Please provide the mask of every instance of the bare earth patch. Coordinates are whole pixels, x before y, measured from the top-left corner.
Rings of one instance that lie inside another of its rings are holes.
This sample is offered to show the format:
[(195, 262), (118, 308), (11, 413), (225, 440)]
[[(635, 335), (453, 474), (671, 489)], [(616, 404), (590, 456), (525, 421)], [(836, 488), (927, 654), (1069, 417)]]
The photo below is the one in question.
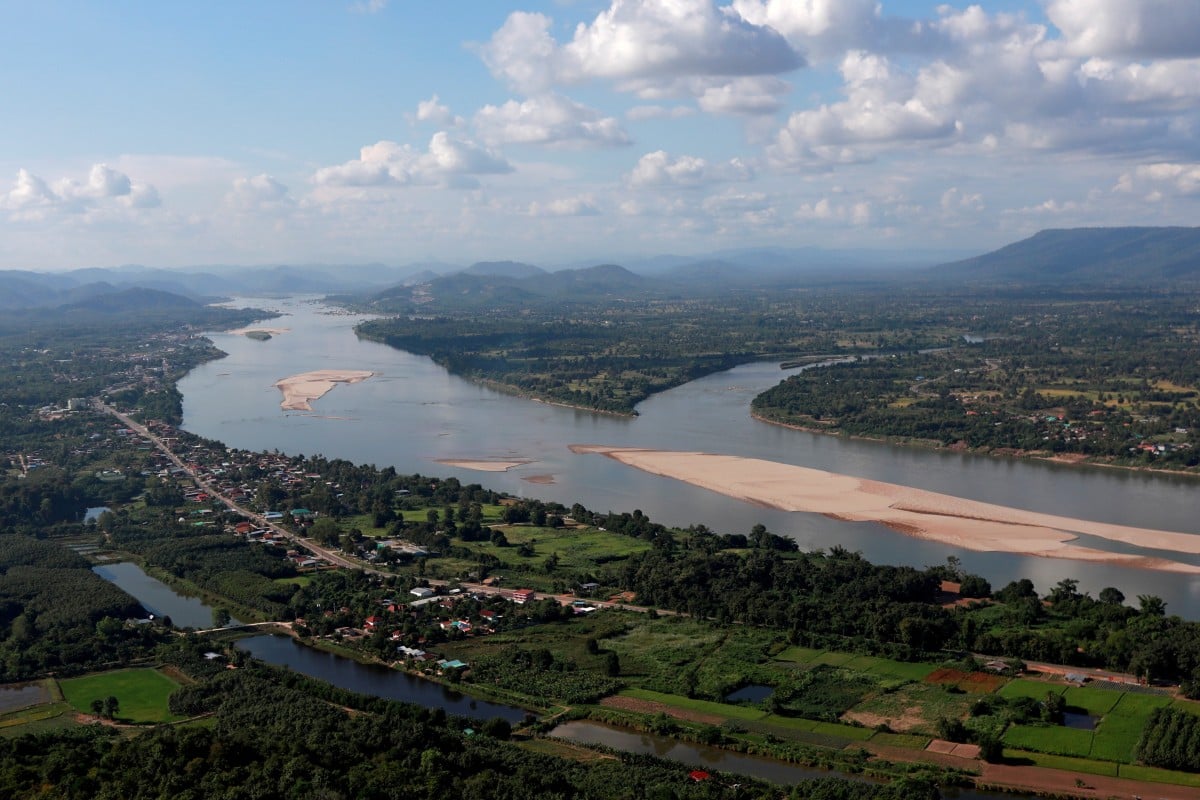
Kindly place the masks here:
[(283, 378), (274, 384), (283, 394), (281, 409), (289, 410), (312, 411), (311, 402), (321, 398), (330, 391), (339, 383), (353, 384), (361, 382), (373, 377), (375, 373), (363, 370), (318, 370)]
[(881, 725), (887, 725), (890, 730), (899, 733), (905, 733), (922, 728), (926, 724), (919, 707), (910, 707), (905, 709), (901, 715), (897, 716), (886, 715), (863, 711), (847, 711), (840, 717), (843, 722), (857, 722), (868, 728), (875, 728)]
[(1114, 552), (1076, 544), (1080, 533), (1145, 548), (1200, 555), (1200, 535), (1127, 526), (1059, 516), (981, 502), (910, 487), (765, 460), (717, 454), (596, 445), (570, 445), (572, 453), (599, 454), (650, 473), (682, 481), (741, 500), (781, 510), (814, 513), (841, 520), (878, 523), (906, 535), (978, 551), (1004, 552), (1114, 564), (1200, 575), (1200, 566), (1154, 556)]
[(533, 462), (529, 459), (435, 459), (436, 463), (458, 468), (489, 472), (504, 472), (510, 469), (528, 464)]
[(724, 722), (725, 718), (715, 715), (672, 707), (661, 703), (629, 697), (619, 696), (612, 696), (601, 699), (600, 705), (638, 713), (653, 714), (661, 713), (671, 717), (696, 722), (714, 725), (719, 725)]

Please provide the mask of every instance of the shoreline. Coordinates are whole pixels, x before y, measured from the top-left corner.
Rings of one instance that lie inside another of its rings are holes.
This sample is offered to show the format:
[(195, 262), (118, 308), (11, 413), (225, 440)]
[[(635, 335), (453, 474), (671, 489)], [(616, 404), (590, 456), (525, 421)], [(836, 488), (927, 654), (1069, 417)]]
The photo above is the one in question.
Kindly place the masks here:
[(280, 405), (283, 410), (312, 411), (311, 402), (318, 400), (331, 391), (339, 383), (352, 384), (361, 382), (375, 376), (374, 372), (363, 370), (317, 370), (283, 378), (272, 384), (284, 394)]
[(488, 472), (503, 472), (535, 462), (531, 459), (449, 459), (439, 458), (434, 460), (437, 464), (464, 469)]
[(1200, 481), (1200, 473), (1140, 466), (1133, 466), (1087, 460), (1094, 457), (1081, 454), (1066, 453), (1053, 455), (1037, 455), (1042, 451), (1011, 452), (998, 448), (987, 449), (975, 448), (957, 448), (923, 440), (856, 434), (847, 434), (840, 431), (774, 420), (751, 411), (751, 418), (760, 422), (793, 430), (854, 441), (870, 442), (892, 446), (988, 457), (1000, 459), (1029, 460), (1065, 466), (1117, 470), (1167, 476), (1176, 476)]
[(602, 455), (643, 471), (677, 480), (747, 502), (782, 511), (816, 513), (834, 519), (857, 522), (874, 522), (905, 535), (971, 550), (1104, 563), (1187, 574), (1200, 574), (1200, 566), (1157, 556), (1119, 553), (1076, 544), (1081, 534), (1143, 548), (1200, 556), (1200, 535), (1103, 523), (1002, 506), (914, 488), (765, 460), (715, 454), (595, 445), (570, 445), (572, 453)]

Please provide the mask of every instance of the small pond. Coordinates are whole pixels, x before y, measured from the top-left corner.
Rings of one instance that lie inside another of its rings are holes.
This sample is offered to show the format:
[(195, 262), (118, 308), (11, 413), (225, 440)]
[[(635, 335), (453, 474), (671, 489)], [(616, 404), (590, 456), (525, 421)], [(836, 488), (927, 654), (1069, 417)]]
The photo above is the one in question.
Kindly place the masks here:
[(755, 684), (749, 684), (738, 689), (725, 697), (725, 702), (738, 703), (742, 702), (753, 703), (759, 703), (771, 696), (774, 692), (774, 688), (767, 685)]
[(1063, 715), (1063, 726), (1070, 728), (1084, 730), (1094, 730), (1099, 722), (1100, 717), (1081, 712), (1065, 711)]
[(91, 524), (97, 522), (99, 518), (102, 514), (111, 510), (108, 506), (100, 506), (98, 507), (90, 507), (85, 509), (83, 520), (84, 524)]
[(50, 702), (51, 698), (50, 693), (42, 683), (28, 683), (24, 684), (0, 686), (0, 714), (18, 710), (24, 708)]

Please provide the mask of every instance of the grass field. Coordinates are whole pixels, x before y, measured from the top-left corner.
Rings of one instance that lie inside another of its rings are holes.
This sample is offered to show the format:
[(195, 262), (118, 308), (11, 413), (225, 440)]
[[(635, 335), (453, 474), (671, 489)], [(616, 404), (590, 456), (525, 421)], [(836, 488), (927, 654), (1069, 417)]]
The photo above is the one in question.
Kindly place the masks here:
[(1200, 774), (1186, 773), (1143, 766), (1122, 764), (1118, 771), (1118, 776), (1124, 778), (1200, 788)]
[(1003, 742), (1007, 747), (1056, 755), (1087, 758), (1091, 752), (1093, 737), (1093, 731), (1075, 729), (1058, 726), (1045, 726), (1013, 725), (1004, 733)]
[(59, 682), (66, 700), (75, 710), (87, 714), (92, 714), (91, 702), (96, 699), (102, 700), (111, 695), (119, 700), (118, 720), (136, 723), (155, 723), (175, 721), (182, 718), (170, 713), (167, 706), (168, 697), (179, 685), (156, 669), (126, 669), (63, 680)]
[(1089, 759), (1055, 755), (1004, 748), (1003, 755), (1006, 760), (1022, 762), (1030, 762), (1040, 767), (1072, 771), (1105, 776), (1114, 777), (1118, 775), (1119, 765), (1109, 762), (1105, 762)]
[(628, 689), (620, 692), (620, 695), (663, 704), (672, 707), (731, 719), (746, 720), (757, 720), (765, 717), (767, 713), (759, 709), (747, 706), (725, 704), (640, 689)]
[(1044, 700), (1048, 693), (1062, 694), (1065, 688), (1063, 685), (1025, 679), (1016, 679), (1011, 681), (997, 691), (997, 695), (1006, 699), (1012, 699), (1020, 697), (1028, 697), (1039, 701)]
[(902, 734), (883, 732), (877, 732), (871, 737), (870, 742), (883, 745), (918, 750), (922, 750), (931, 742), (931, 737), (911, 734)]
[(879, 722), (885, 722), (893, 731), (933, 735), (936, 731), (937, 720), (943, 717), (965, 718), (972, 701), (971, 696), (964, 694), (950, 694), (941, 686), (922, 683), (909, 683), (893, 690), (870, 697), (854, 706), (847, 713), (847, 718), (858, 720), (869, 727), (873, 727)]
[(1125, 693), (1119, 691), (1086, 687), (1068, 687), (1064, 694), (1067, 707), (1082, 708), (1089, 714), (1100, 716), (1106, 714), (1113, 709)]
[(816, 649), (808, 648), (798, 646), (794, 646), (786, 649), (775, 656), (776, 660), (802, 664), (808, 664), (824, 651)]

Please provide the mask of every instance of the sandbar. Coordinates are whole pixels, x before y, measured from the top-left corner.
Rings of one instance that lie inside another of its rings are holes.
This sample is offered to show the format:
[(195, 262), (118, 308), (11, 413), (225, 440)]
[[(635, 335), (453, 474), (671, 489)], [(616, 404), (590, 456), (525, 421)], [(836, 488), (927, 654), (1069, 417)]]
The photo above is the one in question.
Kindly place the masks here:
[(503, 472), (533, 462), (527, 459), (502, 460), (482, 459), (435, 459), (436, 463), (458, 468), (490, 472)]
[(231, 335), (245, 335), (249, 333), (265, 333), (272, 336), (279, 335), (290, 332), (291, 328), (277, 327), (245, 327), (225, 332)]
[(274, 384), (283, 394), (281, 409), (288, 410), (312, 411), (311, 402), (321, 398), (330, 391), (339, 383), (353, 384), (364, 381), (376, 374), (370, 371), (358, 370), (317, 370), (281, 379)]
[(1082, 534), (1151, 549), (1200, 555), (1200, 535), (1110, 524), (1017, 509), (899, 485), (765, 460), (715, 454), (590, 445), (571, 445), (571, 452), (600, 454), (641, 470), (681, 481), (748, 502), (780, 510), (816, 513), (841, 520), (876, 522), (907, 535), (976, 551), (1012, 553), (1098, 562), (1200, 575), (1200, 567), (1159, 557), (1111, 552), (1072, 543)]

